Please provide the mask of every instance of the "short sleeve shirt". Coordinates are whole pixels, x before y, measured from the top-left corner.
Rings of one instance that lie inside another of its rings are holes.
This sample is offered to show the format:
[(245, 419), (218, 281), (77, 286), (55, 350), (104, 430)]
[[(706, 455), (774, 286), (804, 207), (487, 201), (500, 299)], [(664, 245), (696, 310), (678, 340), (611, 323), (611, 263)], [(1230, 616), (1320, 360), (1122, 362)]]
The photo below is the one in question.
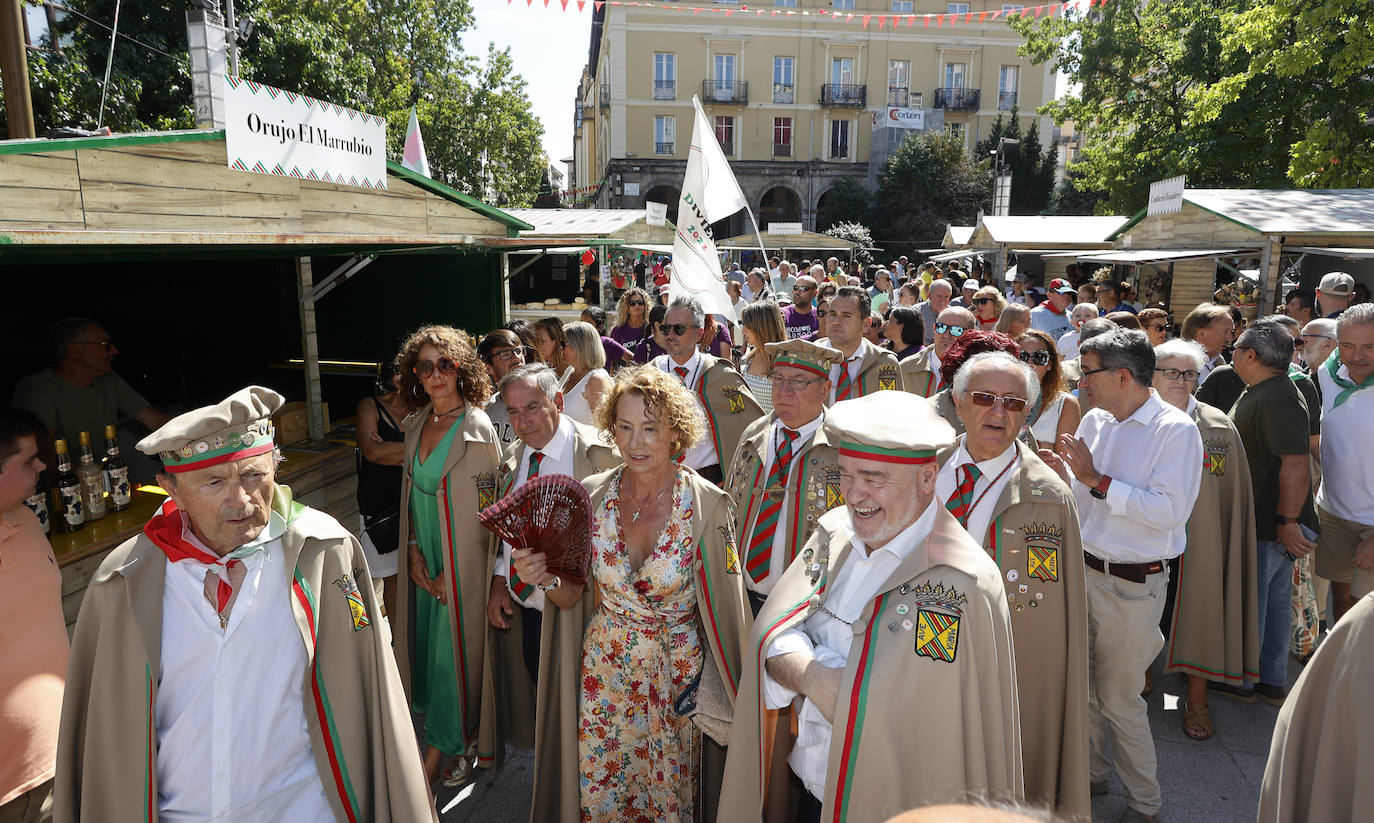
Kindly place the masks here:
[(805, 338), (819, 329), (818, 317), (814, 308), (809, 313), (803, 313), (797, 310), (795, 306), (789, 306), (783, 309), (783, 315), (788, 339), (798, 339)]
[[(1258, 540), (1276, 540), (1274, 516), (1278, 511), (1280, 466), (1282, 456), (1309, 454), (1309, 413), (1300, 391), (1287, 374), (1279, 374), (1247, 388), (1230, 411), (1230, 416), (1240, 434), (1248, 460), (1254, 493), (1257, 534)], [(1299, 522), (1315, 531), (1318, 527), (1312, 496), (1309, 490), (1302, 506)]]
[(65, 381), (50, 368), (19, 380), (12, 401), (13, 405), (31, 411), (52, 431), (55, 437), (67, 439), (69, 443), (75, 443), (79, 432), (89, 432), (93, 443), (103, 442), (104, 426), (116, 425), (120, 418), (131, 418), (150, 406), (149, 402), (113, 371), (97, 377), (90, 387), (82, 388)]

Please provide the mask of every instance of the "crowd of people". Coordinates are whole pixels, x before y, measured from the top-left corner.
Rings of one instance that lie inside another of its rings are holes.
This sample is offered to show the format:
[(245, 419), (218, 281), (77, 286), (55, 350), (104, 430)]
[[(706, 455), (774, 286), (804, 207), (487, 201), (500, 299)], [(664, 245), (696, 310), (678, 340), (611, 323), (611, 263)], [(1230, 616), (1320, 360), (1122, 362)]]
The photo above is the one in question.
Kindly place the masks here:
[[(360, 524), (342, 524), (299, 503), (277, 482), (271, 417), (284, 398), (260, 386), (159, 423), (137, 448), (155, 462), (168, 499), (141, 535), (110, 553), (93, 576), (68, 653), (55, 560), (24, 500), (32, 490), (52, 424), (18, 409), (0, 413), (0, 603), (31, 640), (3, 650), (0, 720), (16, 752), (0, 759), (0, 820), (435, 820), (434, 791), (501, 765), (509, 746), (534, 748), (531, 821), (880, 821), (937, 804), (980, 804), (1009, 819), (1085, 819), (1115, 773), (1126, 796), (1125, 821), (1157, 821), (1165, 807), (1147, 711), (1156, 659), (1186, 680), (1182, 730), (1198, 742), (1228, 733), (1211, 720), (1210, 697), (1282, 704), (1259, 804), (1260, 820), (1355, 820), (1364, 800), (1364, 714), (1374, 589), (1374, 479), (1363, 449), (1374, 397), (1374, 306), (1354, 303), (1351, 276), (1328, 273), (1315, 294), (1290, 293), (1283, 314), (1248, 320), (1225, 305), (1201, 304), (1175, 326), (1165, 306), (1137, 305), (1109, 268), (1052, 279), (1042, 291), (1020, 275), (1004, 290), (986, 275), (898, 261), (855, 276), (834, 260), (795, 267), (781, 259), (736, 278), (738, 326), (687, 296), (666, 301), (628, 283), (611, 315), (591, 306), (577, 323), (514, 321), (475, 340), (456, 327), (429, 324), (410, 333), (358, 414)], [(537, 478), (558, 475), (583, 484), (589, 497), (591, 549), (585, 583), (555, 574), (543, 545), (511, 545), (482, 528), (476, 515)], [(1290, 654), (1308, 667), (1290, 693)]]

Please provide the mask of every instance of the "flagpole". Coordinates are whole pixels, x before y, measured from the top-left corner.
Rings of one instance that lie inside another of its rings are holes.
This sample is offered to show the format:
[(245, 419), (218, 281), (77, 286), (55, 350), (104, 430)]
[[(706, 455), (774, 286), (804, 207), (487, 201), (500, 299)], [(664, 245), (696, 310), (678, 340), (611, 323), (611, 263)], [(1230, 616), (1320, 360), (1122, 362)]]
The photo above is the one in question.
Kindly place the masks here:
[(767, 269), (768, 254), (761, 237), (761, 233), (757, 221), (752, 212), (752, 208), (746, 206), (745, 211), (749, 215), (755, 230), (756, 236), (762, 255), (762, 259), (764, 264), (763, 268)]

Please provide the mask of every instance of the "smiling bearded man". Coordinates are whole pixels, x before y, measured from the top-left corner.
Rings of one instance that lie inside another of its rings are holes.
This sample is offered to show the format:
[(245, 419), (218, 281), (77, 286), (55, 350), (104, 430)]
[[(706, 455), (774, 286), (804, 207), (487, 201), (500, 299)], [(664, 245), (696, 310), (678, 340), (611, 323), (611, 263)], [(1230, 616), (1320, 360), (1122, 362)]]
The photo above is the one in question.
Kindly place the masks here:
[(925, 400), (906, 392), (882, 391), (830, 407), (824, 425), (826, 440), (837, 445), (844, 505), (820, 517), (816, 531), (773, 589), (757, 618), (737, 702), (721, 800), (721, 819), (758, 821), (762, 812), (763, 712), (799, 701), (797, 741), (788, 760), (800, 801), (798, 820), (882, 820), (910, 808), (972, 797), (1015, 801), (1022, 796), (1022, 762), (1010, 618), (999, 569), (935, 497), (935, 452), (953, 443), (953, 432)]
[(381, 621), (361, 546), (335, 519), (293, 501), (290, 489), (275, 482), (277, 457), (271, 415), (283, 406), (283, 397), (270, 389), (249, 387), (210, 407), (179, 415), (138, 444), (140, 451), (163, 460), (159, 483), (171, 495), (140, 535), (111, 551), (91, 580), (73, 638), (58, 746), (55, 821), (129, 821), (288, 820), (301, 823), (435, 820), (385, 623)]

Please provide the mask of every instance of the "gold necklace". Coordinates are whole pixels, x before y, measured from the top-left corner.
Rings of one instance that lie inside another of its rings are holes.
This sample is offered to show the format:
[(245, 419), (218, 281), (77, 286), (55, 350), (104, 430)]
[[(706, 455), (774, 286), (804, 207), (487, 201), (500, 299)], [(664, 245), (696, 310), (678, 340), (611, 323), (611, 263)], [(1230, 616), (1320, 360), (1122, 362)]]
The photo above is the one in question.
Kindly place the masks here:
[[(645, 506), (655, 502), (662, 497), (667, 490), (675, 485), (673, 481), (664, 486), (659, 493), (649, 500), (639, 502), (634, 511), (631, 518), (632, 522), (638, 522), (642, 511)], [(627, 492), (626, 497), (630, 496)]]

